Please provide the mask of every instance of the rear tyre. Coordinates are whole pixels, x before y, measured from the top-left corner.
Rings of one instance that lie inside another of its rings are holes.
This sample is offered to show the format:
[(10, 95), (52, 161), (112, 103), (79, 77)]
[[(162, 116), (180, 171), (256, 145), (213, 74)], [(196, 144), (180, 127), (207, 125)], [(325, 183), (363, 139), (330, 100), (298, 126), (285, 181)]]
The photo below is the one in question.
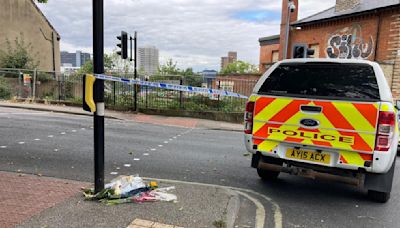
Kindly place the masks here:
[(368, 196), (371, 200), (382, 203), (386, 203), (390, 198), (390, 192), (381, 192), (372, 190), (368, 190)]
[[(257, 168), (257, 172), (260, 178), (264, 180), (272, 180), (277, 179), (278, 175), (279, 177), (280, 172), (267, 170), (261, 168)], [(284, 161), (274, 158), (262, 156), (259, 162), (267, 163), (272, 164), (278, 165), (282, 166)]]
[(257, 168), (257, 172), (259, 177), (263, 180), (272, 180), (277, 179), (278, 175), (279, 177), (280, 172), (276, 172), (267, 170), (262, 170), (264, 169)]

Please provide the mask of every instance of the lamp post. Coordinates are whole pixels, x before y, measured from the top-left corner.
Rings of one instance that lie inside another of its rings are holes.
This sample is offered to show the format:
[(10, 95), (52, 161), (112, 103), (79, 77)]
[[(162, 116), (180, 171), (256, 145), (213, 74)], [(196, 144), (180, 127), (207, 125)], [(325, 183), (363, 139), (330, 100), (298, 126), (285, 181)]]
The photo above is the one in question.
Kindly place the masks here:
[(287, 17), (286, 25), (285, 38), (285, 44), (284, 48), (283, 59), (287, 59), (287, 55), (289, 42), (290, 22), (291, 13), (296, 9), (296, 8), (295, 4), (291, 1), (293, 0), (288, 0)]

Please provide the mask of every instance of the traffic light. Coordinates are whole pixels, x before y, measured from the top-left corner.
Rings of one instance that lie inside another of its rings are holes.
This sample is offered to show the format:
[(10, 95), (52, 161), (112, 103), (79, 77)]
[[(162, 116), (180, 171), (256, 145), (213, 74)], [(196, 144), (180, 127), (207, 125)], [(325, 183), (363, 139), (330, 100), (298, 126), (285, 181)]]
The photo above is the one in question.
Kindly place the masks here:
[(117, 54), (121, 56), (122, 59), (127, 59), (128, 57), (128, 35), (125, 31), (121, 31), (121, 35), (116, 37), (118, 38), (117, 39), (121, 42), (116, 45), (122, 50), (116, 52), (118, 53)]
[(299, 46), (295, 46), (293, 52), (293, 58), (306, 58), (307, 51), (305, 46), (303, 46), (297, 45)]
[(94, 83), (96, 79), (93, 75), (89, 74), (83, 76), (83, 98), (82, 100), (83, 110), (94, 113), (95, 111), (96, 113), (96, 107), (93, 96), (94, 90)]

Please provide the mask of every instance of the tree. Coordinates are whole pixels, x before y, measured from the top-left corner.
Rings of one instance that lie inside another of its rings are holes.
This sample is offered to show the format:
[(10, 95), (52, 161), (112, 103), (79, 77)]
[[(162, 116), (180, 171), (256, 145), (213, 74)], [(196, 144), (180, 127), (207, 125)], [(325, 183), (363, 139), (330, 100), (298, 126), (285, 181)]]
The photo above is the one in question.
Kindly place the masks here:
[(47, 0), (36, 0), (40, 3), (47, 3), (49, 1)]
[(79, 69), (77, 73), (80, 75), (85, 74), (92, 74), (94, 72), (93, 61), (94, 60), (89, 60), (87, 61), (86, 61), (84, 65), (82, 65), (80, 69)]
[(115, 73), (123, 74), (127, 74), (134, 71), (133, 66), (133, 62), (126, 60), (122, 59), (121, 56), (116, 53), (116, 49), (112, 54), (107, 56), (107, 58), (105, 58), (105, 65), (106, 71), (111, 71)]
[[(104, 56), (104, 66), (105, 72), (118, 73), (128, 74), (128, 73), (133, 71), (132, 64), (131, 62), (124, 60), (120, 59), (122, 58), (114, 52), (115, 53), (109, 54), (110, 55), (106, 54)], [(77, 71), (76, 76), (79, 77), (83, 74), (91, 74), (94, 72), (93, 61), (94, 60), (90, 60), (85, 63), (85, 64), (81, 66), (81, 68)]]
[(255, 73), (259, 73), (259, 71), (257, 67), (255, 65), (242, 61), (239, 60), (229, 64), (223, 69), (221, 70), (221, 74), (244, 74)]
[(31, 43), (26, 44), (24, 40), (23, 34), (21, 32), (20, 37), (17, 37), (14, 41), (14, 45), (12, 45), (10, 41), (6, 38), (6, 46), (5, 50), (0, 50), (0, 68), (7, 68), (28, 69), (34, 69), (39, 65), (39, 61), (36, 61), (32, 56), (32, 52), (33, 52)]
[[(184, 70), (179, 69), (177, 66), (177, 62), (172, 60), (171, 57), (166, 63), (160, 66), (159, 67), (158, 74), (154, 75), (156, 80), (172, 80), (183, 79), (183, 83), (186, 85), (197, 86), (201, 86), (202, 80), (202, 79), (198, 74), (194, 73), (192, 68), (188, 68)], [(178, 76), (176, 77), (169, 77), (171, 76)]]
[(179, 73), (181, 73), (179, 68), (177, 68), (177, 62), (174, 62), (171, 58), (163, 65), (159, 66), (158, 72), (159, 74), (164, 76), (169, 75), (182, 75)]
[(186, 70), (182, 71), (182, 75), (184, 76), (184, 80), (185, 84), (193, 86), (201, 86), (202, 82), (203, 82), (203, 78), (199, 75), (195, 73), (194, 73), (192, 68), (187, 68)]

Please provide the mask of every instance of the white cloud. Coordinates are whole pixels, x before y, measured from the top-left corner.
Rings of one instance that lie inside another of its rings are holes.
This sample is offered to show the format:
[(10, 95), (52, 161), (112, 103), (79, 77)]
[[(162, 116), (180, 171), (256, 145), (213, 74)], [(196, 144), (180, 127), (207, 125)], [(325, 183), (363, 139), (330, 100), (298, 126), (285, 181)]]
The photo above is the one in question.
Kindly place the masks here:
[[(115, 37), (123, 30), (132, 33), (137, 29), (139, 46), (154, 45), (160, 50), (161, 61), (170, 58), (178, 62), (180, 68), (192, 67), (196, 70), (209, 69), (219, 69), (220, 57), (226, 55), (228, 51), (237, 51), (239, 59), (258, 65), (259, 51), (258, 38), (279, 33), (281, 0), (268, 1), (254, 0), (168, 0), (161, 1), (157, 0), (105, 0), (105, 49), (109, 52), (113, 50), (117, 41)], [(49, 19), (61, 36), (61, 49), (71, 51), (80, 50), (92, 52), (92, 0), (49, 0), (49, 4), (38, 4)], [(316, 0), (300, 0), (300, 17), (304, 17), (332, 6), (335, 0), (327, 0), (323, 2)], [(236, 12), (246, 11), (265, 10), (275, 16), (267, 22), (241, 20), (233, 16)]]

